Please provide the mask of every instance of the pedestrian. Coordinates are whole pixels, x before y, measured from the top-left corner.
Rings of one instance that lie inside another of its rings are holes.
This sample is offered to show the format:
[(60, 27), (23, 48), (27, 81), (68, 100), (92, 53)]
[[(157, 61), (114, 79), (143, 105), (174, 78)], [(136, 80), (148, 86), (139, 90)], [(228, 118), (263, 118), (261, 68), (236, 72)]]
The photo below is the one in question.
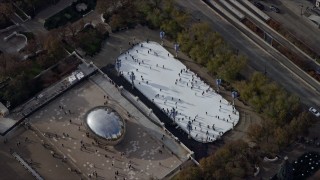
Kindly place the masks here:
[(62, 147), (64, 147), (64, 144), (62, 144)]

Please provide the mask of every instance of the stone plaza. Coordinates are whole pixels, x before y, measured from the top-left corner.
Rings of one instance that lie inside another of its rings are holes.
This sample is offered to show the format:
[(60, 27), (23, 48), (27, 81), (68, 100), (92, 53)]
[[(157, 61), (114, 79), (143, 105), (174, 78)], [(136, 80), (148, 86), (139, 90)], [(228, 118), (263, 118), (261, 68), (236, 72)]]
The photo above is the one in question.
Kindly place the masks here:
[[(45, 179), (54, 179), (54, 177), (61, 177), (58, 179), (78, 179), (83, 178), (112, 179), (149, 179), (151, 178), (162, 179), (180, 169), (182, 163), (187, 162), (190, 153), (179, 144), (160, 127), (155, 125), (149, 120), (137, 109), (124, 98), (113, 84), (101, 74), (97, 73), (86, 80), (80, 83), (28, 117), (25, 121), (28, 126), (20, 126), (9, 133), (7, 142), (0, 150), (2, 156), (10, 157), (9, 152), (13, 151), (20, 155), (23, 159)], [(126, 133), (123, 140), (118, 144), (114, 146), (109, 146), (92, 137), (88, 137), (87, 130), (84, 125), (84, 118), (86, 113), (93, 107), (107, 105), (113, 107), (117, 107), (119, 113), (126, 118)], [(24, 174), (23, 179), (32, 179), (31, 174), (25, 173), (21, 165), (16, 161), (9, 158), (13, 165), (18, 167), (13, 170), (20, 174)], [(12, 168), (5, 166), (4, 170), (8, 169), (12, 171)]]

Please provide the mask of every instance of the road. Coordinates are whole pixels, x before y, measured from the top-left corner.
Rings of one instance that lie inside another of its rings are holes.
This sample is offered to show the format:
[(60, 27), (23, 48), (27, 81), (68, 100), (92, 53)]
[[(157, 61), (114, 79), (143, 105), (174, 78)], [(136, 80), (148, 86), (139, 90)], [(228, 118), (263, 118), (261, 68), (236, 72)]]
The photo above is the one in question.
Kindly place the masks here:
[(248, 56), (248, 63), (249, 67), (258, 71), (264, 72), (266, 68), (267, 76), (275, 81), (286, 89), (290, 92), (299, 96), (301, 100), (301, 102), (309, 106), (320, 106), (320, 99), (318, 98), (320, 93), (309, 86), (302, 80), (289, 70), (279, 63), (280, 62), (274, 58), (285, 60), (282, 56), (277, 56), (272, 49), (265, 50), (261, 49), (258, 45), (248, 38), (242, 33), (228, 22), (216, 15), (214, 11), (201, 1), (187, 0), (189, 1), (181, 0), (177, 0), (178, 4), (189, 11), (193, 17), (197, 18), (210, 24), (213, 29), (222, 35), (227, 42), (231, 45), (239, 49), (240, 53), (242, 53)]
[(276, 0), (277, 1), (271, 0), (266, 0), (268, 1), (260, 2), (267, 6), (274, 4), (282, 11), (278, 14), (270, 11), (265, 11), (268, 15), (274, 19), (279, 22), (294, 35), (300, 40), (320, 55), (320, 45), (319, 47), (320, 39), (320, 30), (309, 20), (305, 16), (301, 16), (301, 5), (303, 5), (302, 12), (304, 12), (307, 7), (311, 9), (314, 4), (312, 4), (308, 1), (294, 0), (280, 0), (282, 1)]
[[(300, 60), (305, 62), (308, 68), (308, 69), (312, 69), (316, 70), (319, 67), (312, 58), (311, 58), (297, 47), (289, 41), (279, 33), (273, 29), (264, 22), (259, 19), (252, 17), (245, 12), (243, 13), (248, 15), (247, 16), (246, 16), (249, 20), (255, 24), (261, 29), (266, 32), (274, 38), (277, 42), (291, 50), (291, 51), (295, 53), (295, 54)], [(289, 25), (292, 22), (288, 22)]]

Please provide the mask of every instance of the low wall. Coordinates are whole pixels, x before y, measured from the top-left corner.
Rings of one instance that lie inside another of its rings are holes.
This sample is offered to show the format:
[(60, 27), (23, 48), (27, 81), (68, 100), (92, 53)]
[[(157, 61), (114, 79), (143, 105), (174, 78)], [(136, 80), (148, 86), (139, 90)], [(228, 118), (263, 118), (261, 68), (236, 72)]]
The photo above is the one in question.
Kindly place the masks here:
[(12, 29), (14, 29), (14, 28), (19, 26), (19, 24), (15, 24), (13, 25), (8, 27), (4, 29), (1, 29), (0, 32), (1, 33), (8, 31)]

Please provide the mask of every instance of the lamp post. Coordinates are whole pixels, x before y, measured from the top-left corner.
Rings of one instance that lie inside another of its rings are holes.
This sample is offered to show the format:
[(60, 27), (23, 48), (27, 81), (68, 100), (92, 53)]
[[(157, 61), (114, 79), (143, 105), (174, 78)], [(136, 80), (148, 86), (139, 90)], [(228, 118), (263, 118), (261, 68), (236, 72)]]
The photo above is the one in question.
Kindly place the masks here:
[(122, 46), (119, 47), (120, 50), (120, 54), (122, 54)]
[(118, 76), (120, 76), (120, 73), (121, 61), (122, 60), (118, 59), (116, 61), (116, 67), (118, 71)]
[(191, 121), (188, 121), (187, 127), (189, 135), (188, 133), (188, 137), (190, 138), (190, 136), (192, 128)]
[(165, 35), (165, 32), (164, 31), (160, 31), (160, 32), (161, 45), (163, 46), (163, 39)]
[(303, 7), (304, 7), (301, 3), (300, 8), (301, 6), (301, 17), (303, 14)]
[(176, 53), (176, 57), (178, 57), (179, 45), (180, 44), (176, 43), (175, 42), (174, 47)]
[(231, 93), (233, 100), (233, 107), (235, 104), (235, 100), (238, 96), (238, 92), (236, 91), (232, 91)]
[(220, 84), (221, 86), (222, 79), (216, 79), (217, 90), (218, 94), (220, 90)]
[(132, 89), (134, 89), (134, 84), (135, 76), (133, 72), (131, 72), (130, 77), (132, 85)]

